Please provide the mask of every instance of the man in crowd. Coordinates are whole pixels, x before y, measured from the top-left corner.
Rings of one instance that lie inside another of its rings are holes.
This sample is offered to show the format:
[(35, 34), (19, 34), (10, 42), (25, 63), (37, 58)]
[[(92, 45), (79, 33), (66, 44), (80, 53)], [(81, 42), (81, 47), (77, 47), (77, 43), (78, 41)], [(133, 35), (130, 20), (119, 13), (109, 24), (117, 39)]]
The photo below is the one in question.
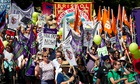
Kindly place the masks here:
[(95, 84), (108, 84), (107, 77), (107, 75), (109, 71), (110, 68), (111, 70), (111, 65), (110, 60), (108, 55), (107, 55), (105, 56), (104, 56), (101, 58), (104, 62), (103, 66), (99, 68), (98, 72), (97, 73), (97, 83)]
[(114, 61), (113, 65), (113, 69), (109, 72), (108, 73), (108, 77), (107, 75), (108, 79), (108, 84), (120, 84), (121, 81), (124, 81), (128, 79), (126, 78), (120, 78), (119, 70), (121, 66), (121, 65), (120, 61)]

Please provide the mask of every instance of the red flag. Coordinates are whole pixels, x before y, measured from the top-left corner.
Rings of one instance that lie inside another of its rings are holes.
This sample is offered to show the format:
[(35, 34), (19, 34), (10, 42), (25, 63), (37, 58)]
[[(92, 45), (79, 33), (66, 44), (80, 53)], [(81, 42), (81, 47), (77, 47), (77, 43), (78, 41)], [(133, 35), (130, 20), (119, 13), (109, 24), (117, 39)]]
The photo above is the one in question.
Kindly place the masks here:
[(4, 46), (1, 40), (0, 41), (0, 54), (3, 54)]
[(80, 33), (80, 32), (79, 28), (82, 23), (82, 22), (79, 16), (80, 16), (80, 13), (78, 9), (78, 6), (76, 6), (75, 16), (74, 29), (79, 35)]

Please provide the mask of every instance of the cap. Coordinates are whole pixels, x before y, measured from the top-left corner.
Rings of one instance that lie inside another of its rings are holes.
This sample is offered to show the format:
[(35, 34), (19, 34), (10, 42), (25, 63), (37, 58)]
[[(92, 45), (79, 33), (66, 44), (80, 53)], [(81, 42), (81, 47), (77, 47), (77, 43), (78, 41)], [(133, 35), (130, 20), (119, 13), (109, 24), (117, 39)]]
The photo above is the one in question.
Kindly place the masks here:
[(126, 62), (126, 58), (124, 57), (122, 57), (118, 60)]
[(110, 59), (109, 56), (110, 55), (104, 55), (106, 56), (102, 56), (101, 59), (105, 61), (105, 60)]

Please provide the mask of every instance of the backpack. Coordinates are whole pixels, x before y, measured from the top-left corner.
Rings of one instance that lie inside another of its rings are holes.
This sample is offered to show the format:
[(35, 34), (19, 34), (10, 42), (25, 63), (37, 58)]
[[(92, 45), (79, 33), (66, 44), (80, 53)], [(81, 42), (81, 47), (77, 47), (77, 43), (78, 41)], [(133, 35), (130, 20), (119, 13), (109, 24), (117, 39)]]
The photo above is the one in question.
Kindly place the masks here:
[(137, 82), (137, 84), (140, 84), (140, 75), (138, 73), (135, 77), (135, 79)]

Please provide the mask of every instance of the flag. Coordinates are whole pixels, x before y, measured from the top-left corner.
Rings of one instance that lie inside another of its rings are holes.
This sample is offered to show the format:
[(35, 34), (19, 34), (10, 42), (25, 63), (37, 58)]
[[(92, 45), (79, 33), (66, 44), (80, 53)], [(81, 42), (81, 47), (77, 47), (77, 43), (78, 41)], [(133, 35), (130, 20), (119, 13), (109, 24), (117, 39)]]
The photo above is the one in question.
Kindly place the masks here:
[(104, 60), (101, 58), (103, 58), (103, 54), (101, 53), (100, 65), (100, 67), (104, 65)]
[(80, 33), (80, 32), (79, 28), (82, 23), (80, 16), (80, 12), (79, 11), (78, 6), (76, 6), (75, 13), (75, 18), (74, 25), (74, 29), (79, 35)]
[(4, 46), (2, 40), (0, 38), (0, 54), (3, 54)]
[(31, 54), (31, 55), (35, 55), (37, 51), (36, 45), (37, 47), (36, 41), (36, 37), (33, 31), (33, 27), (31, 27), (30, 34), (30, 36), (28, 40), (27, 44), (29, 51)]
[(114, 16), (113, 10), (111, 10), (112, 14), (111, 12), (112, 16), (111, 27), (111, 28), (115, 36), (117, 35), (117, 29), (116, 24), (116, 20)]
[(109, 19), (110, 17), (110, 7), (108, 7), (107, 16)]
[(134, 29), (133, 31), (132, 23), (132, 19), (131, 14), (129, 18), (130, 30), (130, 34), (133, 35)]
[(101, 21), (102, 23), (101, 16), (101, 6), (99, 6), (98, 14), (97, 18), (98, 22), (100, 22), (98, 25), (99, 28), (98, 29), (101, 35), (102, 31), (102, 25)]
[(23, 74), (27, 74), (25, 75), (32, 73), (31, 71), (33, 71), (29, 69), (31, 66), (33, 62), (33, 60), (31, 56), (31, 53), (28, 57), (28, 60), (26, 65), (25, 66), (25, 73)]
[(4, 10), (0, 15), (0, 31), (3, 30), (4, 26), (5, 28), (6, 22), (6, 18), (5, 20), (6, 16), (6, 10)]
[(135, 19), (136, 31), (136, 42), (138, 45), (139, 47), (140, 45), (140, 22), (139, 24), (140, 20), (140, 16), (139, 18), (140, 14), (140, 9), (133, 9), (132, 11), (132, 15), (134, 16), (131, 16)]
[(53, 13), (53, 4), (47, 2), (43, 2), (42, 5), (42, 13), (48, 15), (54, 14)]
[(105, 7), (104, 6), (103, 19), (103, 25), (104, 31), (106, 31), (110, 36), (112, 33), (111, 24), (110, 23), (110, 19), (107, 15), (107, 11)]
[(118, 36), (116, 36), (116, 48), (119, 50), (121, 50), (121, 47)]
[(123, 26), (128, 26), (126, 27), (130, 28), (130, 26), (127, 16), (125, 8), (123, 6), (122, 16), (122, 20)]
[(97, 18), (98, 21), (101, 21), (101, 6), (99, 6)]
[(24, 48), (24, 45), (19, 43), (17, 40), (14, 40), (14, 50), (13, 48), (14, 52), (13, 50), (14, 54), (14, 59), (16, 59), (21, 56), (24, 52), (26, 52)]
[(129, 46), (131, 43), (130, 33), (127, 33), (126, 36), (126, 43), (128, 47), (129, 47)]
[(121, 10), (120, 3), (118, 7), (118, 11), (117, 22), (117, 26), (119, 30), (117, 31), (122, 30), (122, 19)]
[(29, 39), (25, 37), (21, 31), (20, 29), (18, 33), (19, 41), (20, 43), (26, 45), (28, 40)]
[(102, 38), (102, 40), (100, 46), (102, 47), (106, 46), (105, 39)]
[[(136, 27), (135, 26), (136, 32), (136, 42), (140, 48), (140, 32), (139, 34), (140, 30), (140, 26), (139, 21), (140, 23), (140, 16), (139, 18), (140, 14), (140, 8), (135, 8), (137, 9), (133, 9), (132, 12), (132, 17), (134, 18)], [(133, 64), (135, 71), (139, 73), (140, 75), (140, 66), (139, 68), (140, 63), (140, 59), (135, 59), (133, 55), (132, 57), (133, 58), (132, 61), (133, 59)]]

